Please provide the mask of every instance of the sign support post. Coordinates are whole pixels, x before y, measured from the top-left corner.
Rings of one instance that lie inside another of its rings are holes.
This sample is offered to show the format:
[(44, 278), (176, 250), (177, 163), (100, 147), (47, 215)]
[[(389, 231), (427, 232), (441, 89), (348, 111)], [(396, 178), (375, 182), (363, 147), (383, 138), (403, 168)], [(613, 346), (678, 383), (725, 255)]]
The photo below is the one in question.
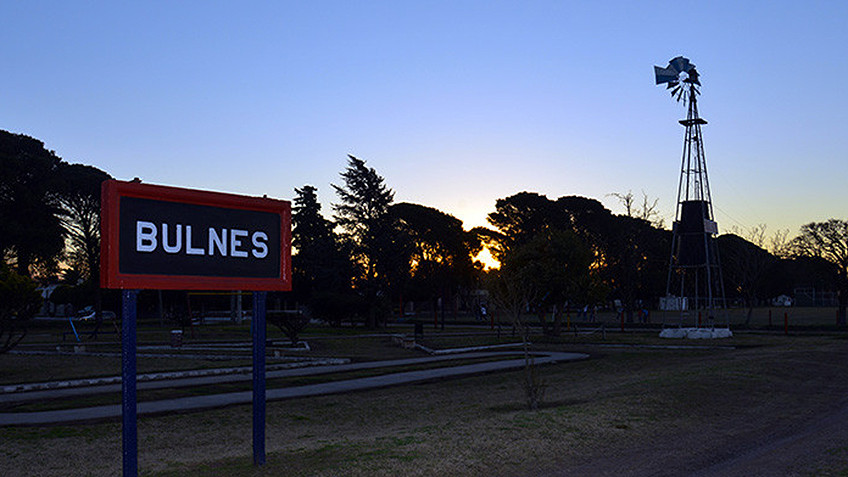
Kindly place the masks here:
[(266, 384), (265, 379), (266, 317), (267, 291), (291, 291), (291, 205), (288, 201), (145, 184), (139, 181), (127, 182), (109, 180), (103, 182), (101, 192), (101, 287), (122, 290), (122, 434), (124, 477), (136, 477), (138, 473), (137, 392), (137, 294), (140, 289), (167, 290), (253, 290), (253, 432), (254, 464), (259, 467), (265, 463)]
[(262, 466), (265, 462), (265, 438), (266, 404), (265, 359), (266, 337), (266, 306), (267, 292), (253, 292), (253, 317), (252, 321), (253, 339), (253, 461), (255, 466)]
[(136, 328), (137, 290), (126, 290), (122, 291), (122, 438), (123, 460), (123, 477), (136, 477), (138, 473), (137, 448), (137, 435), (136, 356), (137, 335)]

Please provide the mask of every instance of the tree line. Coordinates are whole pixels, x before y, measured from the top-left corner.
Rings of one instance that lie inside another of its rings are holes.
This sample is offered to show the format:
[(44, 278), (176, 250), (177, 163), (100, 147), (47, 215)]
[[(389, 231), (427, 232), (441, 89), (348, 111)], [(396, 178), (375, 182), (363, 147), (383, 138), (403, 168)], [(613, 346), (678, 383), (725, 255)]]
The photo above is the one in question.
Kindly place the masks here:
[(88, 165), (68, 163), (44, 147), (43, 142), (27, 136), (0, 130), (0, 264), (0, 351), (8, 350), (23, 338), (26, 328), (24, 324), (38, 311), (41, 299), (36, 285), (61, 279), (68, 284), (59, 295), (82, 294), (99, 308), (100, 198), (100, 184), (110, 177), (106, 172)]
[[(464, 230), (461, 221), (446, 213), (423, 205), (393, 202), (393, 192), (382, 177), (359, 158), (349, 155), (347, 168), (341, 173), (342, 184), (332, 185), (340, 201), (332, 205), (333, 220), (323, 217), (314, 186), (296, 189), (293, 220), (295, 296), (319, 317), (331, 322), (360, 319), (370, 326), (378, 326), (409, 301), (455, 306), (474, 289), (488, 289), (495, 304), (535, 313), (546, 332), (559, 334), (563, 314), (570, 308), (602, 305), (616, 300), (629, 323), (642, 308), (654, 308), (667, 289), (672, 234), (657, 217), (655, 203), (644, 197), (640, 205), (630, 193), (616, 194), (625, 209), (625, 214), (614, 214), (597, 200), (573, 195), (552, 199), (534, 192), (521, 192), (496, 201), (495, 210), (487, 216), (490, 226)], [(778, 232), (767, 245), (764, 226), (756, 226), (743, 236), (731, 233), (718, 236), (728, 303), (749, 308), (748, 321), (753, 308), (781, 294), (791, 295), (797, 286), (838, 292), (838, 324), (844, 325), (848, 290), (848, 220), (835, 219), (803, 226), (798, 236), (788, 240), (786, 232)], [(501, 265), (499, 269), (486, 271), (474, 257), (486, 246)]]
[[(663, 227), (646, 195), (639, 205), (631, 193), (616, 195), (626, 212), (616, 215), (595, 199), (571, 195), (553, 199), (527, 190), (498, 200), (488, 218), (490, 226), (465, 230), (459, 218), (425, 205), (394, 202), (394, 192), (376, 170), (351, 154), (337, 184), (331, 185), (338, 199), (331, 207), (330, 219), (323, 212), (314, 185), (305, 185), (293, 191), (293, 290), (281, 298), (304, 306), (312, 317), (337, 325), (348, 320), (376, 328), (403, 311), (406, 302), (429, 303), (436, 314), (457, 314), (460, 306), (477, 306), (469, 298), (474, 290), (488, 289), (492, 304), (535, 312), (547, 333), (559, 333), (563, 314), (570, 308), (593, 306), (618, 301), (628, 322), (641, 308), (653, 308), (666, 290), (672, 233)], [(100, 185), (110, 174), (89, 165), (67, 163), (34, 138), (0, 130), (0, 250), (2, 254), (0, 346), (9, 347), (19, 336), (20, 323), (33, 316), (37, 282), (63, 281), (65, 300), (99, 304), (99, 229)], [(762, 225), (745, 234), (723, 234), (718, 239), (728, 300), (752, 308), (765, 300), (804, 285), (838, 292), (839, 324), (844, 325), (848, 291), (848, 219), (806, 224), (794, 239), (778, 233), (768, 245)], [(502, 266), (489, 271), (474, 257), (486, 246)], [(32, 296), (25, 306), (7, 297)]]

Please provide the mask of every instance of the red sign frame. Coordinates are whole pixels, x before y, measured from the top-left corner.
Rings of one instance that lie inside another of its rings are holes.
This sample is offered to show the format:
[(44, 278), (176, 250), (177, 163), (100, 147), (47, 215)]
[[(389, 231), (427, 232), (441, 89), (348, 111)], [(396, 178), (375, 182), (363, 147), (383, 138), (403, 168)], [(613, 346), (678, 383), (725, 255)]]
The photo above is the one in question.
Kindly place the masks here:
[[(287, 201), (165, 186), (113, 180), (109, 180), (102, 183), (101, 210), (101, 288), (131, 289), (219, 290), (280, 291), (291, 291), (291, 203)], [(121, 241), (119, 224), (120, 218), (120, 197), (126, 197), (213, 207), (224, 209), (271, 213), (280, 215), (280, 277), (264, 278), (229, 276), (206, 276), (171, 274), (141, 274), (120, 272), (119, 255)]]

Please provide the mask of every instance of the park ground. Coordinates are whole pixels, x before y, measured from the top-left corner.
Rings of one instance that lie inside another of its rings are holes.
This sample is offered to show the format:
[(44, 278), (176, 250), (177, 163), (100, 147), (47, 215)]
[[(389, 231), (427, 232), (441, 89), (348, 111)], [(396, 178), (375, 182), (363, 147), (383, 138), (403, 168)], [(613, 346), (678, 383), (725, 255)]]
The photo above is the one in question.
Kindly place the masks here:
[[(848, 475), (848, 333), (832, 328), (833, 310), (789, 310), (790, 329), (783, 329), (784, 310), (774, 309), (770, 328), (764, 310), (758, 310), (750, 330), (737, 330), (733, 338), (707, 341), (659, 339), (655, 330), (634, 328), (621, 332), (614, 317), (600, 317), (608, 326), (604, 334), (593, 324), (583, 325), (584, 334), (567, 333), (558, 338), (533, 336), (534, 349), (585, 352), (590, 359), (539, 367), (538, 374), (545, 387), (543, 408), (532, 412), (526, 408), (520, 370), (366, 391), (267, 403), (267, 464), (259, 468), (252, 466), (250, 405), (139, 418), (139, 464), (142, 475), (258, 475), (548, 475)], [(3, 475), (119, 475), (121, 466), (121, 423), (108, 421), (49, 426), (0, 428), (0, 465)], [(118, 373), (120, 359), (106, 356), (0, 355), (0, 385)], [(420, 356), (422, 352), (398, 347), (389, 336), (363, 331), (317, 329), (305, 332), (314, 355), (348, 357), (358, 361)], [(499, 338), (492, 330), (452, 327), (438, 332), (427, 326), (423, 342), (434, 348), (514, 342), (506, 327)], [(139, 371), (222, 366), (202, 359), (140, 358)], [(187, 342), (234, 338), (241, 330), (224, 327), (201, 329)], [(23, 347), (56, 346), (61, 329), (37, 332)], [(167, 331), (141, 328), (139, 342), (167, 341)], [(115, 344), (98, 341), (87, 349), (117, 349)]]

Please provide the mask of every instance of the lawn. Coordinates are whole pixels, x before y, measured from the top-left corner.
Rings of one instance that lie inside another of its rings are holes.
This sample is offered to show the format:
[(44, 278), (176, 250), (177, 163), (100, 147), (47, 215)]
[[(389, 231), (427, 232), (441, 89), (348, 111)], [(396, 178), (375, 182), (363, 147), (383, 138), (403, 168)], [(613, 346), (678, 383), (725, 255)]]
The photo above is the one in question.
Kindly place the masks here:
[[(842, 336), (780, 336), (740, 335), (714, 344), (732, 345), (736, 348), (672, 349), (627, 346), (623, 335), (605, 340), (595, 338), (536, 339), (541, 348), (590, 352), (590, 360), (541, 367), (540, 373), (546, 385), (545, 404), (538, 412), (525, 410), (520, 372), (507, 372), (362, 392), (268, 403), (266, 466), (257, 469), (251, 465), (251, 406), (241, 406), (177, 415), (142, 417), (139, 422), (139, 461), (142, 475), (499, 475), (592, 474), (585, 469), (600, 469), (639, 462), (648, 466), (647, 456), (677, 449), (686, 460), (676, 469), (685, 474), (726, 453), (745, 443), (755, 443), (788, 433), (814, 416), (830, 414), (848, 392), (844, 364), (848, 354), (848, 341)], [(121, 469), (120, 426), (115, 421), (64, 426), (0, 429), (0, 466), (6, 475), (51, 475), (117, 475)], [(804, 463), (798, 475), (844, 475), (848, 470), (848, 453), (842, 445), (819, 449), (827, 458)], [(358, 349), (363, 357), (391, 351), (380, 342), (353, 346), (348, 338), (343, 346)], [(654, 343), (653, 333), (629, 335), (638, 342)], [(439, 345), (439, 337), (432, 336), (429, 344)], [(456, 337), (446, 337), (444, 342), (455, 343)]]

